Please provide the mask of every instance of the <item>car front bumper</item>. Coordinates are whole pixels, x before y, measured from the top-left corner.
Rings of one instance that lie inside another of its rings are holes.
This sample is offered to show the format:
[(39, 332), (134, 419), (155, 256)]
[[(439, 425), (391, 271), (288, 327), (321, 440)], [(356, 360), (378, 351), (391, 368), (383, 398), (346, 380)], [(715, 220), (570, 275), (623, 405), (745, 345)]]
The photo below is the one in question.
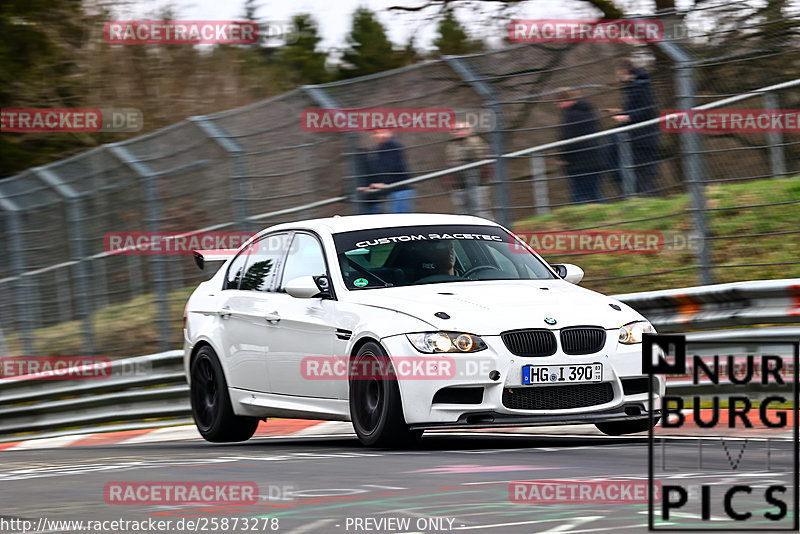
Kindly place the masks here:
[[(403, 334), (381, 339), (391, 358), (448, 358), (455, 363), (455, 372), (446, 378), (415, 377), (399, 377), (398, 381), (406, 423), (415, 428), (450, 428), (576, 424), (641, 419), (648, 417), (652, 409), (654, 415), (660, 414), (665, 385), (662, 378), (654, 376), (654, 392), (653, 407), (648, 406), (648, 393), (646, 388), (631, 392), (627, 379), (647, 379), (642, 373), (641, 345), (624, 345), (617, 343), (617, 335), (608, 335), (603, 349), (597, 353), (577, 356), (565, 354), (559, 350), (554, 356), (532, 358), (515, 356), (508, 351), (500, 336), (483, 336), (488, 348), (474, 353), (458, 354), (424, 355), (418, 352)], [(603, 363), (602, 382), (593, 384), (608, 384), (610, 391), (604, 398), (605, 402), (573, 408), (533, 409), (510, 408), (504, 404), (504, 397), (517, 393), (528, 395), (542, 393), (531, 388), (574, 388), (567, 395), (573, 391), (580, 394), (585, 384), (553, 385), (522, 385), (522, 366), (527, 365), (566, 365)], [(456, 393), (463, 388), (482, 389), (482, 394), (469, 402), (449, 402), (436, 394), (445, 388)]]

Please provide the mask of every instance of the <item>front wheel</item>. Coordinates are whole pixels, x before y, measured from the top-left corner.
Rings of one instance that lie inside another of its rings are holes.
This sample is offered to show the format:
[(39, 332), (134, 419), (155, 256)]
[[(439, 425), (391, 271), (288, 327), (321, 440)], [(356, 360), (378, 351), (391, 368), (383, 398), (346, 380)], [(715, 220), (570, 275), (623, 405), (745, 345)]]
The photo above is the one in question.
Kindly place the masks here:
[(209, 346), (204, 346), (199, 350), (192, 363), (190, 370), (191, 379), (190, 394), (193, 419), (200, 434), (209, 442), (236, 442), (248, 440), (255, 432), (259, 422), (257, 418), (238, 416), (233, 413), (227, 385), (221, 366), (213, 349)]
[[(649, 418), (627, 421), (617, 421), (601, 423), (596, 423), (596, 427), (602, 432), (607, 435), (613, 436), (617, 436), (647, 431), (650, 429)], [(653, 427), (659, 422), (660, 417), (654, 417)]]
[(377, 343), (369, 342), (360, 348), (358, 352), (351, 360), (351, 373), (349, 379), (349, 400), (351, 417), (355, 432), (363, 445), (378, 447), (406, 447), (418, 441), (423, 432), (419, 430), (410, 430), (403, 417), (402, 402), (396, 377), (388, 356)]

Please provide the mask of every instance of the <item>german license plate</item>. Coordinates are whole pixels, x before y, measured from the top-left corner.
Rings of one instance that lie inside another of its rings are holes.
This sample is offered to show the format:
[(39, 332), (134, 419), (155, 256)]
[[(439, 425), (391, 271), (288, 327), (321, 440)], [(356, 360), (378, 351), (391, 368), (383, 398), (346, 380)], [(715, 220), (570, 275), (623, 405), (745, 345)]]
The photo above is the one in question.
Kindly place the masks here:
[(564, 365), (536, 366), (537, 365), (526, 365), (522, 367), (522, 384), (548, 384), (598, 382), (602, 381), (602, 363), (592, 363), (590, 364)]

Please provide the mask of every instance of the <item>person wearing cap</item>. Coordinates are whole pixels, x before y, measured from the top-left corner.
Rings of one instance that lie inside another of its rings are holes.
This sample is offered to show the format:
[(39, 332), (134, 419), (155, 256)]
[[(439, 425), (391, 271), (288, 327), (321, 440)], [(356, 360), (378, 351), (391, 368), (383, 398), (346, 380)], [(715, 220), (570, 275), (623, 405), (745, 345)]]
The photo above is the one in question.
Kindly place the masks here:
[[(493, 218), (490, 206), (490, 188), (488, 181), (490, 166), (481, 167), (459, 171), (445, 177), (445, 183), (450, 191), (454, 209), (457, 214), (469, 214), (490, 219)], [(488, 146), (479, 136), (474, 134), (472, 127), (466, 122), (457, 122), (451, 132), (451, 138), (446, 147), (446, 158), (448, 167), (455, 167), (489, 158), (490, 154)]]

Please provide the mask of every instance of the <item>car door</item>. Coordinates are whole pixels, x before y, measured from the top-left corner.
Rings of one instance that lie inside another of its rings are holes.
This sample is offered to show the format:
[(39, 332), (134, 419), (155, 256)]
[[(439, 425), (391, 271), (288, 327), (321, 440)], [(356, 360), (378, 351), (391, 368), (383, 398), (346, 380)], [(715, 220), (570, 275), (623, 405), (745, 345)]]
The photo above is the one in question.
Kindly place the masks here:
[(223, 344), (223, 353), (227, 356), (228, 382), (230, 387), (261, 392), (269, 392), (271, 388), (267, 371), (266, 356), (269, 345), (268, 313), (271, 309), (271, 301), (275, 299), (275, 293), (270, 291), (289, 237), (289, 233), (279, 233), (263, 237), (251, 246), (243, 249), (231, 263), (226, 278), (220, 301), (221, 333), (220, 338)]
[(276, 293), (275, 312), (280, 318), (272, 324), (270, 337), (271, 343), (267, 358), (267, 368), (274, 392), (290, 395), (323, 398), (339, 398), (342, 382), (346, 384), (346, 378), (336, 379), (314, 379), (303, 371), (304, 359), (334, 356), (335, 346), (343, 345), (337, 336), (336, 323), (336, 302), (330, 299), (314, 298), (295, 298), (286, 293), (285, 288), (288, 282), (298, 277), (328, 275), (322, 244), (314, 234), (303, 232), (295, 232), (284, 262)]

